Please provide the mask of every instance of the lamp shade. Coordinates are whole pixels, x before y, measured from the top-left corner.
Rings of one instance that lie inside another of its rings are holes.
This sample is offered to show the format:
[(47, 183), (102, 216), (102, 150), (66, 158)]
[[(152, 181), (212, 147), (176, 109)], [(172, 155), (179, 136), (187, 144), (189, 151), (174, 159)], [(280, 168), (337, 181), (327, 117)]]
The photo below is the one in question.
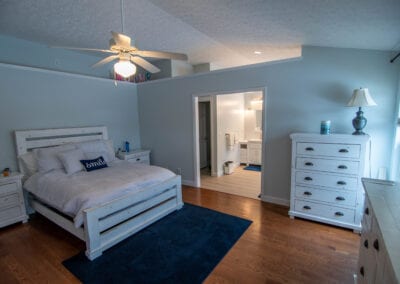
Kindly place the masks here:
[(125, 77), (126, 78), (131, 76), (135, 74), (136, 70), (136, 66), (129, 61), (127, 60), (121, 60), (115, 64), (114, 67), (114, 71), (121, 76)]
[(367, 88), (361, 88), (359, 89), (355, 89), (353, 92), (353, 94), (350, 100), (347, 104), (347, 106), (352, 107), (358, 107), (371, 106), (375, 106), (377, 105), (375, 102), (372, 98)]

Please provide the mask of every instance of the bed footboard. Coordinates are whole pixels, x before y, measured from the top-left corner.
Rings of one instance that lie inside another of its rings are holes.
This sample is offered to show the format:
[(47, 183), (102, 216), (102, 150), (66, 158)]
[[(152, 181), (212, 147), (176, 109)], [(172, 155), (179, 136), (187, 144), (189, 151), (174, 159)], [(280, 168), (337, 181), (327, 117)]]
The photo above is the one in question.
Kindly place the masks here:
[(84, 226), (86, 246), (86, 255), (91, 261), (101, 255), (103, 251), (174, 211), (183, 207), (181, 187), (181, 176), (176, 176), (164, 182), (151, 187), (145, 188), (138, 193), (134, 193), (119, 199), (114, 200), (100, 206), (91, 208), (84, 211)]

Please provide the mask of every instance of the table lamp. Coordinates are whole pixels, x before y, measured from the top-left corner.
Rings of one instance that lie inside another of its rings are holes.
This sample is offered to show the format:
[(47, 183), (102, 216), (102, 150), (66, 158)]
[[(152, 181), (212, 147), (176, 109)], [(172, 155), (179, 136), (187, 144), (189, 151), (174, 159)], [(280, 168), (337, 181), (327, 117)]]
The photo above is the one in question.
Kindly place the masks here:
[(367, 119), (363, 116), (363, 112), (361, 108), (365, 106), (375, 106), (377, 105), (373, 99), (372, 98), (367, 88), (358, 88), (360, 89), (355, 89), (351, 98), (347, 105), (347, 106), (352, 107), (359, 107), (359, 109), (357, 113), (356, 112), (356, 116), (352, 121), (353, 127), (354, 127), (356, 131), (351, 134), (355, 135), (365, 135), (365, 133), (361, 130), (366, 126), (367, 122)]

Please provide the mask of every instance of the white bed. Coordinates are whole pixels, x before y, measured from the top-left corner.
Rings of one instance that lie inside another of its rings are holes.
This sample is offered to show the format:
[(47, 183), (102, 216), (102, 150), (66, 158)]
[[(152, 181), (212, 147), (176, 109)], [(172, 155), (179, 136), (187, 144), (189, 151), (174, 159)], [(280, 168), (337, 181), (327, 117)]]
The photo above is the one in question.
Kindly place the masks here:
[[(37, 173), (32, 176), (24, 183), (24, 187), (30, 192), (29, 204), (32, 208), (79, 238), (86, 242), (86, 254), (90, 261), (100, 256), (103, 251), (170, 213), (182, 207), (181, 178), (168, 170), (158, 167), (133, 164), (127, 161), (118, 161), (109, 162), (109, 167), (88, 173), (80, 172), (68, 176), (63, 170), (56, 170), (46, 173)], [(86, 127), (82, 128), (74, 128), (16, 131), (15, 133), (18, 157), (34, 149), (59, 145), (74, 142), (90, 141), (96, 139), (108, 139), (106, 127)], [(24, 172), (24, 167), (20, 164), (20, 171)]]

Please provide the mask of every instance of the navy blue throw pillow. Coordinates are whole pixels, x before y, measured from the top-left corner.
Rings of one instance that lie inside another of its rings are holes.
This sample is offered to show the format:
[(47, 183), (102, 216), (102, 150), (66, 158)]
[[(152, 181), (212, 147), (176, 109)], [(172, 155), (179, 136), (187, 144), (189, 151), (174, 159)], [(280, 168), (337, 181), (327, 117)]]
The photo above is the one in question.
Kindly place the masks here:
[(99, 169), (108, 167), (103, 157), (102, 156), (98, 157), (98, 158), (90, 160), (80, 160), (81, 164), (82, 163), (86, 170), (88, 172)]

